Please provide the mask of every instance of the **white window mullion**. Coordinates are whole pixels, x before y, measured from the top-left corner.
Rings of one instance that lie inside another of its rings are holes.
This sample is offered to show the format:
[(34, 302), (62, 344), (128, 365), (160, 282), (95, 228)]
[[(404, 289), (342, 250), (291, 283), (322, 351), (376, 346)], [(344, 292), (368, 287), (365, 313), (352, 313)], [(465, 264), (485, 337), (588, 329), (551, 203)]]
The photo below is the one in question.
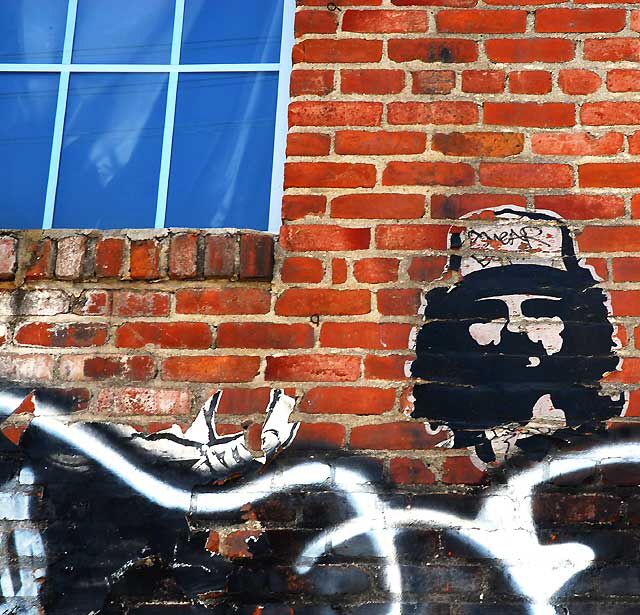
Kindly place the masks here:
[(283, 194), (284, 168), (286, 157), (286, 146), (288, 126), (288, 106), (290, 98), (290, 75), (292, 67), (292, 51), (295, 39), (294, 32), (295, 8), (296, 4), (295, 0), (284, 0), (278, 83), (278, 90), (276, 114), (270, 199), (268, 231), (276, 233), (280, 230), (281, 222), (281, 211)]
[[(52, 229), (54, 213), (61, 154), (70, 76), (70, 72), (60, 72), (53, 138), (43, 219), (43, 229)], [(78, 0), (69, 0), (62, 57), (62, 65), (70, 65), (71, 63), (77, 11)], [(59, 72), (61, 67), (57, 67)]]
[[(155, 220), (154, 228), (165, 228), (171, 156), (172, 151), (179, 72), (173, 71), (169, 73), (162, 149)], [(185, 4), (185, 0), (176, 0), (171, 53), (171, 67), (179, 65), (180, 61)]]

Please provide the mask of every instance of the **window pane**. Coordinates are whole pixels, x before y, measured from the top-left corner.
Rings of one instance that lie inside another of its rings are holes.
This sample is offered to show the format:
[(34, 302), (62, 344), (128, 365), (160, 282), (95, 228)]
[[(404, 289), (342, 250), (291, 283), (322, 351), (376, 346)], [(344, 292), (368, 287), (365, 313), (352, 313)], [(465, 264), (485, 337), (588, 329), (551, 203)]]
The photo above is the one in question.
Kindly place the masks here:
[(283, 6), (283, 0), (232, 0), (227, 2), (206, 0), (186, 0), (181, 63), (264, 63), (279, 62)]
[(180, 76), (177, 102), (166, 225), (170, 227), (236, 227), (263, 230), (267, 229), (278, 78), (276, 73), (227, 73), (223, 74), (184, 74)]
[(136, 228), (153, 227), (154, 223), (166, 99), (167, 76), (155, 74), (79, 74), (71, 76), (54, 221), (56, 228)]
[(7, 73), (0, 76), (0, 170), (0, 183), (2, 190), (0, 201), (0, 228), (41, 228), (42, 224), (58, 88), (58, 75), (46, 74), (15, 74)]
[(0, 63), (56, 63), (61, 61), (66, 23), (67, 7), (67, 0), (0, 0)]
[(155, 63), (166, 64), (170, 62), (172, 33), (176, 0), (79, 0), (73, 54), (73, 63)]

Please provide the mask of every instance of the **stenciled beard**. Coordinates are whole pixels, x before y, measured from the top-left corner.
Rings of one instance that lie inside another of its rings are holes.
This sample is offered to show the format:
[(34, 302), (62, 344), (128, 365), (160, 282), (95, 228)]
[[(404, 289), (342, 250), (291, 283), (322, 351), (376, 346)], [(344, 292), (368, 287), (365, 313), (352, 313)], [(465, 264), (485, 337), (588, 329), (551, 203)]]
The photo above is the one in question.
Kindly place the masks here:
[[(562, 345), (556, 353), (548, 354), (541, 342), (534, 342), (524, 332), (510, 332), (505, 325), (498, 340), (481, 346), (470, 334), (469, 327), (475, 323), (491, 321), (495, 316), (478, 319), (478, 297), (513, 293), (512, 279), (503, 279), (501, 288), (486, 289), (487, 281), (495, 283), (495, 274), (511, 278), (510, 272), (498, 271), (471, 275), (451, 289), (437, 288), (427, 293), (426, 322), (419, 331), (416, 342), (416, 358), (411, 367), (411, 376), (417, 380), (413, 390), (414, 402), (413, 418), (425, 420), (433, 427), (446, 426), (454, 433), (454, 447), (487, 446), (485, 431), (507, 425), (525, 425), (532, 420), (534, 406), (544, 396), (549, 394), (552, 407), (565, 412), (567, 428), (589, 432), (601, 429), (603, 420), (621, 414), (625, 400), (623, 395), (613, 398), (601, 393), (600, 380), (604, 374), (617, 368), (618, 359), (613, 352), (613, 325), (609, 322), (603, 291), (582, 283), (576, 289), (566, 282), (572, 280), (566, 272), (554, 272), (529, 292), (541, 294), (552, 290), (559, 299), (553, 303), (565, 328), (561, 331)], [(525, 274), (543, 267), (514, 267)], [(525, 291), (522, 283), (515, 292)]]

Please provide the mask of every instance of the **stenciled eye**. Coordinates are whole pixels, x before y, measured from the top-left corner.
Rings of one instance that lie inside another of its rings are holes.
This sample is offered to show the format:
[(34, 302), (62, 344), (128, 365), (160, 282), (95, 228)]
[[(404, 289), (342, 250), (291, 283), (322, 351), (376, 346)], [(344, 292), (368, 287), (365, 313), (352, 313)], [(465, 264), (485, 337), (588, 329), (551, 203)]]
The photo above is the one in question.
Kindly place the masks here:
[(555, 298), (533, 298), (523, 301), (521, 306), (522, 314), (527, 317), (538, 318), (550, 318), (560, 315), (561, 307), (559, 300)]

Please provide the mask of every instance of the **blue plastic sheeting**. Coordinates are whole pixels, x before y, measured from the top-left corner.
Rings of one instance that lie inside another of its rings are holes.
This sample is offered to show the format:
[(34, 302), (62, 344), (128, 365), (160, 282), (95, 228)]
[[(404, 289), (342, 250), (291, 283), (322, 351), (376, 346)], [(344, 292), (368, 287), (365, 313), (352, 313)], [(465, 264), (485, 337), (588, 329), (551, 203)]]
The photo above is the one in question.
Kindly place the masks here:
[(187, 64), (214, 63), (264, 63), (279, 62), (283, 7), (283, 0), (186, 0), (184, 21), (181, 63)]
[(71, 77), (63, 140), (59, 179), (54, 218), (54, 228), (153, 228), (155, 214), (168, 76), (155, 74), (76, 74)]
[(0, 63), (56, 63), (61, 62), (67, 12), (67, 0), (0, 0)]
[(179, 80), (166, 222), (166, 226), (251, 228), (261, 230), (267, 230), (278, 79), (277, 73), (227, 73), (223, 74), (182, 74)]
[[(166, 64), (170, 63), (173, 24), (175, 8), (175, 0), (79, 0), (72, 57), (72, 63), (95, 63), (110, 64), (119, 63)], [(217, 0), (209, 4), (218, 5)]]
[(42, 224), (58, 88), (59, 76), (54, 74), (16, 74), (8, 73), (0, 76), (0, 174), (1, 195), (0, 202), (0, 225), (4, 228), (40, 228)]

